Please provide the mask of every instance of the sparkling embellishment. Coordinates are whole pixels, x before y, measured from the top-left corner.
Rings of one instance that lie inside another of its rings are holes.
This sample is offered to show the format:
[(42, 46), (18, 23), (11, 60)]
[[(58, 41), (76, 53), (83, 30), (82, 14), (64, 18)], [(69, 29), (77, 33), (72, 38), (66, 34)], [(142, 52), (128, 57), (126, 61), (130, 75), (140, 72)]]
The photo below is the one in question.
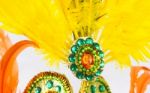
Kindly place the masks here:
[(81, 79), (92, 80), (96, 77), (100, 75), (103, 70), (102, 70), (104, 66), (104, 62), (103, 60), (104, 54), (101, 49), (98, 43), (94, 42), (92, 38), (89, 37), (85, 39), (85, 40), (81, 38), (77, 40), (75, 44), (71, 47), (71, 53), (68, 59), (69, 59), (70, 63), (70, 68), (76, 76), (77, 78)]
[(42, 88), (38, 87), (35, 89), (35, 93), (41, 93), (41, 89)]
[(75, 62), (75, 55), (71, 54), (69, 57), (69, 61), (71, 62)]
[(57, 92), (61, 92), (61, 86), (56, 86), (56, 90)]
[(78, 52), (77, 51), (77, 45), (73, 45), (75, 46), (72, 46), (71, 51), (74, 53)]
[(53, 87), (53, 82), (50, 80), (48, 80), (46, 84), (47, 88), (49, 89)]
[(100, 48), (99, 44), (97, 43), (95, 43), (93, 44), (95, 48), (99, 50)]
[(26, 88), (24, 92), (25, 93), (73, 93), (71, 86), (68, 80), (65, 76), (55, 72), (42, 72), (40, 73), (32, 79)]
[(77, 44), (79, 46), (81, 46), (85, 43), (83, 39), (78, 39)]
[(101, 72), (99, 69), (96, 73), (96, 76), (98, 76), (102, 73)]
[(87, 43), (85, 44), (93, 44), (93, 39), (91, 38), (87, 38), (85, 42)]
[(76, 75), (79, 79), (83, 79), (84, 77), (83, 73), (79, 72), (77, 72)]
[(72, 64), (70, 68), (72, 71), (77, 71), (77, 66), (74, 64)]
[(91, 81), (84, 81), (81, 83), (81, 87), (79, 93), (111, 93), (110, 89), (107, 83), (103, 77), (102, 76), (98, 76), (97, 78)]
[(101, 85), (99, 87), (99, 91), (102, 92), (106, 91), (105, 90), (105, 86)]
[(91, 93), (96, 93), (96, 87), (93, 85), (91, 85)]

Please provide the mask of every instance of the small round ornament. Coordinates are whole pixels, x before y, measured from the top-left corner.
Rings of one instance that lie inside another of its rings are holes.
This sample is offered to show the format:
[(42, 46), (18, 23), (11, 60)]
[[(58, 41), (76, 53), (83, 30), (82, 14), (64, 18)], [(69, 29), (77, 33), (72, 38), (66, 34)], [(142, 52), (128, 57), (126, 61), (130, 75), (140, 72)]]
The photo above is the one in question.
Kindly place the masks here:
[(24, 93), (73, 93), (72, 88), (68, 80), (65, 76), (55, 72), (42, 72), (40, 73), (33, 78), (29, 83), (24, 91)]
[(83, 39), (81, 38), (77, 40), (73, 46), (71, 48), (71, 53), (68, 58), (70, 63), (70, 68), (73, 73), (74, 73), (77, 78), (81, 79), (92, 80), (96, 77), (100, 75), (103, 70), (104, 65), (104, 61), (103, 60), (104, 54), (102, 50), (101, 49), (99, 44), (95, 42), (94, 41), (92, 38), (88, 37), (89, 38)]
[(89, 81), (84, 81), (81, 83), (81, 87), (79, 93), (111, 93), (110, 89), (107, 83), (102, 76), (97, 77), (95, 80)]

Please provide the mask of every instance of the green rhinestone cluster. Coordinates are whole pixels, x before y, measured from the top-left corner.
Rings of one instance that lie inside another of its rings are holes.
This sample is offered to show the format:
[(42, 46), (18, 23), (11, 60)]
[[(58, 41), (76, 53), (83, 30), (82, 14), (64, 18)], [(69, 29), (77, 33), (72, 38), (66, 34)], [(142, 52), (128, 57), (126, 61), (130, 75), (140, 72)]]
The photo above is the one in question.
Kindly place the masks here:
[[(104, 62), (103, 60), (104, 54), (101, 49), (98, 43), (94, 42), (92, 38), (89, 37), (85, 39), (78, 39), (75, 44), (71, 47), (71, 54), (69, 55), (70, 67), (71, 71), (73, 71), (75, 73), (76, 77), (80, 79), (93, 80), (93, 78), (100, 75), (102, 71), (104, 66)], [(93, 59), (92, 60), (93, 64), (89, 65), (92, 66), (87, 69), (83, 63), (83, 56), (86, 52), (87, 53), (92, 56)]]
[(52, 92), (59, 93), (72, 93), (72, 89), (70, 84), (66, 77), (62, 75), (55, 72), (54, 73), (50, 72), (43, 72), (39, 74), (32, 79), (26, 88), (24, 92), (25, 93), (54, 93)]

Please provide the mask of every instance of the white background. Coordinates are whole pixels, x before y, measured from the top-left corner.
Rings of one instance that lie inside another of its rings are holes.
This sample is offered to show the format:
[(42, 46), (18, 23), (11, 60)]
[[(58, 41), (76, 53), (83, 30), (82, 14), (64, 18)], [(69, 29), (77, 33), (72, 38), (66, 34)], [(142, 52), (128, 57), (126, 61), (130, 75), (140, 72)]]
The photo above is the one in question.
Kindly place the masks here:
[[(17, 92), (21, 92), (22, 93), (30, 79), (40, 72), (47, 71), (53, 71), (61, 73), (66, 75), (70, 82), (73, 87), (74, 93), (78, 93), (80, 86), (81, 81), (76, 78), (68, 68), (67, 65), (61, 64), (58, 68), (56, 67), (50, 67), (46, 65), (47, 60), (44, 60), (41, 54), (37, 53), (34, 49), (35, 48), (27, 48), (17, 57), (17, 61), (19, 65), (19, 82)], [(130, 68), (126, 68), (122, 69), (118, 68), (116, 64), (113, 62), (112, 62), (105, 65), (104, 70), (102, 74), (103, 77), (105, 78), (109, 85), (111, 89), (112, 93), (129, 93), (130, 81)], [(10, 38), (13, 43), (13, 44), (21, 40), (23, 40), (28, 39), (23, 36), (22, 36), (11, 34), (10, 33), (8, 34)], [(150, 62), (148, 63), (142, 63), (138, 64), (133, 60), (132, 59), (133, 65), (140, 65), (148, 67), (150, 67)], [(150, 93), (150, 84), (147, 88), (145, 93)]]

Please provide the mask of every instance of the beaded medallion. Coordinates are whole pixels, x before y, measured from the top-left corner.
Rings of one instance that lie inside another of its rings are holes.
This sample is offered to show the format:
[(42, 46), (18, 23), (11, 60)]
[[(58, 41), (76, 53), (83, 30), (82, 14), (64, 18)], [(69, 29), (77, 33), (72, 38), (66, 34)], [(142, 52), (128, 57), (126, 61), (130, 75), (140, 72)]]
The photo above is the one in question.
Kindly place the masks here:
[(104, 62), (103, 60), (104, 54), (101, 49), (98, 43), (94, 42), (92, 38), (86, 38), (85, 40), (83, 39), (78, 39), (75, 44), (71, 47), (71, 53), (69, 57), (70, 64), (70, 68), (72, 72), (73, 71), (77, 78), (81, 79), (92, 80), (93, 80), (93, 78), (100, 75), (102, 71), (104, 66)]
[(67, 78), (63, 75), (59, 74), (55, 72), (43, 72), (41, 73), (40, 73), (31, 80), (25, 90), (24, 93), (73, 93), (72, 88)]
[(110, 89), (107, 83), (104, 79), (103, 77), (99, 76), (99, 77), (92, 81), (83, 81), (81, 85), (80, 92), (78, 93), (111, 93)]

